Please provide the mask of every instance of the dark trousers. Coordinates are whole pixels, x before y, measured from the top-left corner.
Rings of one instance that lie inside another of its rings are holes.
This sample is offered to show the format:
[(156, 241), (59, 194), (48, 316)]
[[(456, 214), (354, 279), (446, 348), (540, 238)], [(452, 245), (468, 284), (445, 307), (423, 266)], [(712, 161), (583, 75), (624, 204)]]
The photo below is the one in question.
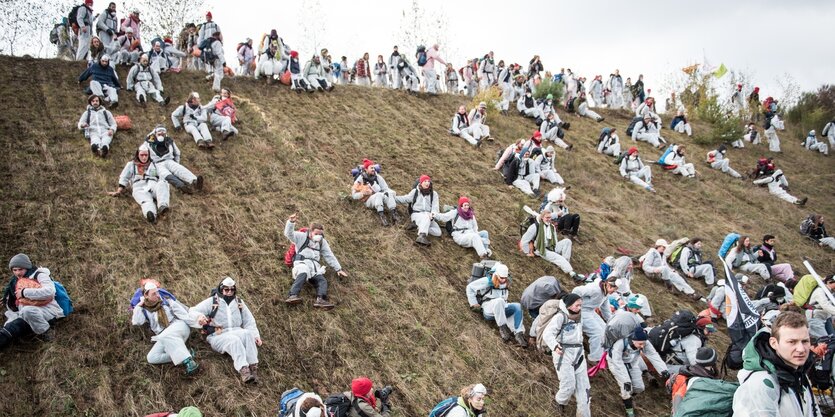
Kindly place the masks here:
[(561, 216), (557, 221), (557, 226), (558, 230), (567, 234), (573, 235), (577, 235), (579, 230), (580, 222), (580, 215), (572, 213)]
[(301, 272), (295, 279), (290, 291), (290, 295), (298, 295), (301, 291), (306, 281), (317, 288), (317, 297), (327, 298), (327, 292), (328, 286), (326, 278), (322, 274), (308, 278), (307, 274)]

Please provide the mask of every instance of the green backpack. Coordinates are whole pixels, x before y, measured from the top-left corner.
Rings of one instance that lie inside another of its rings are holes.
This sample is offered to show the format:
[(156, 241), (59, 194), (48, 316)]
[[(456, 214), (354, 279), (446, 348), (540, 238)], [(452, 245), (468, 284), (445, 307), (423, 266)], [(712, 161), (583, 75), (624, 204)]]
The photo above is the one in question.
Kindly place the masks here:
[(739, 383), (732, 382), (708, 378), (697, 378), (690, 383), (685, 395), (677, 407), (673, 417), (731, 417), (733, 414), (733, 400), (735, 392), (739, 387)]
[(793, 291), (793, 302), (798, 306), (802, 308), (808, 303), (812, 293), (818, 286), (818, 283), (812, 275), (804, 275), (797, 283)]

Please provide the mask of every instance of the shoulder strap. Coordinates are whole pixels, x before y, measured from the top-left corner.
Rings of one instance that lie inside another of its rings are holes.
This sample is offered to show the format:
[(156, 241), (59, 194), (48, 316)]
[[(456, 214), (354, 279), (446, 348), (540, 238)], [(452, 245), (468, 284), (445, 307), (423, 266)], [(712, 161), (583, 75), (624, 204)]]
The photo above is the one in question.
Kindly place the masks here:
[(89, 107), (87, 110), (87, 120), (86, 122), (88, 126), (89, 126), (91, 118), (91, 110)]
[(214, 318), (217, 313), (219, 306), (219, 297), (216, 293), (213, 297), (212, 309), (207, 317), (210, 321)]
[(359, 403), (358, 405), (359, 399), (355, 397), (352, 403), (352, 408), (358, 413), (360, 417), (371, 417), (361, 409), (360, 410)]

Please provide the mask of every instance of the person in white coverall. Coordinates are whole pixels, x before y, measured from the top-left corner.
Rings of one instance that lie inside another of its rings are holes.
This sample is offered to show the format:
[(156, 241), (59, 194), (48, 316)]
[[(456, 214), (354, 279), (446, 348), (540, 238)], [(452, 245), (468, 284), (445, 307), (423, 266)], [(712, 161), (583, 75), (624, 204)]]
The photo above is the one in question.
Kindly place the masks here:
[(619, 137), (616, 132), (616, 128), (612, 127), (613, 128), (604, 128), (602, 131), (598, 141), (597, 152), (606, 155), (617, 157), (621, 154), (621, 145)]
[(757, 131), (756, 126), (753, 122), (749, 122), (746, 128), (746, 133), (744, 134), (742, 139), (738, 139), (731, 143), (732, 147), (737, 148), (745, 148), (744, 141), (751, 143), (755, 145), (761, 143), (760, 138)]
[(93, 0), (85, 0), (83, 5), (77, 10), (76, 18), (76, 22), (69, 22), (77, 24), (78, 28), (78, 47), (76, 53), (76, 60), (83, 60), (85, 59), (90, 46), (90, 42), (93, 35), (94, 26), (93, 25), (93, 19), (94, 17), (92, 9), (93, 4)]
[(138, 60), (142, 50), (139, 38), (134, 35), (133, 29), (127, 28), (122, 36), (119, 36), (115, 42), (114, 50), (117, 51), (114, 56), (114, 64), (121, 64), (130, 65), (135, 64)]
[(518, 101), (525, 93), (525, 79), (524, 75), (518, 74), (512, 83), (507, 83), (502, 86), (502, 99), (499, 106), (503, 115), (507, 115), (509, 109), (510, 103)]
[(190, 194), (195, 190), (202, 190), (203, 177), (195, 175), (188, 169), (180, 164), (181, 156), (180, 151), (174, 142), (172, 138), (167, 135), (167, 130), (163, 125), (159, 125), (147, 136), (144, 144), (149, 148), (151, 160), (160, 168), (160, 178), (164, 179), (185, 193)]
[(601, 122), (605, 119), (597, 113), (591, 110), (590, 108), (584, 92), (581, 92), (578, 98), (576, 106), (576, 111), (578, 115), (592, 119), (598, 122)]
[(829, 149), (826, 143), (817, 139), (815, 130), (811, 130), (808, 134), (803, 143), (803, 146), (808, 150), (817, 151), (825, 155), (829, 156)]
[(88, 104), (87, 108), (82, 114), (77, 125), (79, 130), (83, 130), (85, 135), (90, 141), (91, 151), (95, 154), (105, 158), (108, 155), (110, 146), (113, 136), (117, 130), (117, 126), (112, 113), (100, 104), (101, 100), (99, 96), (93, 95), (88, 96)]
[(467, 300), (472, 310), (480, 310), (486, 320), (495, 322), (499, 329), (502, 340), (507, 341), (514, 337), (517, 343), (524, 348), (528, 346), (523, 319), (523, 312), (520, 303), (508, 303), (510, 281), (508, 267), (501, 263), (496, 263), (492, 269), (492, 275), (477, 279), (469, 283), (466, 288)]
[(793, 204), (803, 206), (808, 200), (808, 196), (800, 199), (788, 193), (785, 189), (789, 186), (787, 180), (781, 169), (777, 169), (770, 175), (753, 181), (754, 184), (762, 186), (766, 185), (770, 193), (785, 201), (789, 202)]
[(692, 136), (692, 128), (685, 115), (685, 113), (683, 110), (679, 110), (676, 115), (671, 122), (671, 126), (674, 131), (681, 133), (687, 134), (687, 136)]
[(135, 90), (137, 101), (143, 105), (146, 103), (148, 96), (154, 98), (161, 106), (165, 106), (171, 99), (162, 95), (164, 89), (157, 71), (153, 70), (149, 63), (149, 59), (147, 54), (143, 54), (140, 58), (138, 63), (133, 66), (129, 72), (127, 78), (127, 91)]
[(608, 99), (609, 108), (620, 109), (624, 107), (623, 93), (624, 89), (624, 82), (617, 68), (614, 73), (610, 74), (610, 78), (607, 83), (607, 87), (611, 92)]
[(295, 231), (295, 225), (297, 218), (297, 214), (292, 214), (285, 223), (284, 236), (296, 247), (296, 253), (293, 259), (293, 268), (292, 273), (294, 281), (285, 303), (292, 305), (299, 304), (302, 300), (299, 295), (305, 284), (309, 283), (316, 287), (317, 298), (314, 303), (314, 307), (329, 310), (335, 307), (328, 299), (328, 285), (325, 275), (326, 269), (321, 263), (322, 257), (327, 264), (333, 268), (339, 277), (347, 277), (348, 273), (342, 269), (341, 265), (332, 251), (328, 242), (324, 236), (324, 226), (318, 223), (312, 223), (306, 232), (300, 231)]
[(538, 256), (555, 265), (572, 278), (578, 277), (570, 263), (573, 242), (569, 238), (558, 239), (556, 223), (550, 211), (545, 209), (538, 217), (534, 223), (530, 225), (523, 235), (519, 243), (519, 248), (526, 256), (531, 257)]
[(688, 178), (693, 178), (696, 174), (694, 164), (686, 162), (685, 157), (686, 149), (684, 145), (677, 145), (666, 157), (663, 161), (665, 165), (676, 167), (672, 171), (672, 173), (681, 175)]
[[(540, 126), (540, 132), (543, 138), (566, 150), (571, 150), (574, 146), (565, 142), (560, 136), (564, 136), (563, 126), (566, 126), (554, 110), (545, 113), (545, 119)], [(551, 100), (547, 99), (545, 103)]]
[(486, 258), (492, 255), (490, 246), (489, 233), (485, 230), (479, 230), (477, 221), (469, 198), (463, 196), (458, 199), (458, 207), (443, 213), (433, 213), (435, 221), (446, 222), (451, 221), (452, 231), (451, 235), (455, 243), (462, 247), (474, 249), (480, 258)]
[(553, 184), (564, 185), (564, 180), (556, 170), (555, 165), (555, 154), (553, 146), (548, 146), (547, 148), (543, 149), (541, 154), (537, 156), (534, 162), (538, 173), (542, 180), (546, 180)]
[(121, 195), (127, 188), (131, 187), (133, 199), (140, 205), (143, 214), (150, 223), (155, 223), (158, 217), (167, 211), (169, 206), (169, 186), (165, 179), (165, 171), (155, 162), (151, 160), (149, 146), (143, 142), (133, 159), (126, 164), (120, 175), (118, 188), (108, 194), (114, 197)]
[(477, 76), (480, 82), (479, 86), (482, 91), (485, 90), (497, 82), (497, 68), (495, 64), (493, 51), (489, 51), (488, 54), (483, 57), (478, 64)]
[(272, 83), (276, 77), (280, 77), (287, 65), (287, 60), (289, 51), (278, 36), (274, 28), (269, 35), (262, 38), (262, 49), (260, 50), (255, 73), (253, 78), (258, 79), (264, 75), (267, 79), (268, 83)]
[(777, 130), (785, 130), (784, 122), (777, 114), (773, 114), (770, 118), (766, 115), (766, 123), (765, 121), (767, 127), (764, 132), (769, 144), (769, 151), (774, 152), (781, 152), (780, 145), (780, 140), (777, 134)]
[(224, 69), (226, 66), (226, 62), (223, 48), (222, 35), (219, 31), (213, 33), (209, 39), (212, 39), (210, 46), (212, 56), (204, 61), (209, 75), (205, 78), (213, 80), (212, 89), (214, 92), (219, 93), (221, 88), (221, 83), (224, 77)]
[(214, 130), (220, 132), (222, 135), (222, 140), (226, 140), (239, 133), (238, 129), (233, 125), (232, 118), (226, 115), (222, 114), (216, 106), (219, 101), (229, 98), (230, 94), (229, 89), (223, 88), (220, 93), (214, 96), (207, 105), (202, 107), (210, 114), (209, 123)]
[(155, 334), (151, 339), (154, 343), (146, 358), (150, 364), (157, 364), (172, 363), (176, 366), (181, 364), (185, 367), (186, 375), (192, 375), (197, 371), (198, 365), (186, 346), (192, 327), (200, 328), (196, 321), (190, 316), (187, 307), (176, 300), (161, 296), (157, 285), (152, 282), (146, 282), (142, 289), (142, 295), (138, 304), (133, 307), (132, 318), (132, 325), (141, 326), (147, 323), (149, 327)]
[(729, 166), (729, 160), (726, 156), (727, 151), (727, 147), (725, 144), (721, 144), (718, 148), (712, 151), (708, 152), (706, 161), (713, 169), (717, 169), (730, 175), (735, 178), (741, 178), (742, 175)]
[(640, 258), (642, 269), (646, 275), (652, 274), (659, 275), (664, 282), (668, 289), (672, 287), (696, 300), (700, 298), (693, 288), (675, 270), (671, 268), (663, 258), (663, 254), (669, 243), (663, 239), (658, 239), (655, 243), (654, 247), (649, 249), (647, 253)]
[(430, 235), (438, 237), (441, 236), (441, 227), (433, 220), (433, 213), (439, 213), (439, 198), (438, 193), (434, 191), (431, 179), (428, 175), (420, 175), (417, 187), (411, 190), (408, 194), (395, 197), (396, 204), (407, 204), (410, 206), (411, 220), (417, 227), (418, 234), (416, 242), (421, 245), (427, 246), (431, 245), (426, 235)]
[(477, 108), (472, 109), (469, 113), (469, 117), (470, 125), (473, 126), (473, 130), (478, 129), (481, 131), (481, 137), (485, 139), (492, 140), (490, 137), (490, 127), (486, 124), (487, 110), (487, 106), (486, 102), (480, 102)]
[(822, 131), (823, 136), (828, 138), (830, 148), (835, 148), (835, 120), (834, 120), (827, 123), (824, 127)]
[[(16, 283), (9, 293), (4, 295), (6, 322), (0, 332), (0, 339), (7, 343), (17, 336), (9, 331), (13, 327), (27, 333), (24, 327), (28, 326), (43, 341), (54, 341), (55, 331), (51, 328), (50, 321), (64, 317), (64, 311), (55, 299), (56, 289), (48, 268), (44, 267), (35, 267), (26, 254), (20, 253), (11, 258), (9, 266)], [(25, 322), (20, 324), (19, 320)]]
[(688, 278), (704, 278), (705, 284), (709, 286), (713, 285), (715, 280), (715, 271), (713, 265), (707, 262), (703, 262), (701, 252), (702, 246), (702, 242), (700, 238), (696, 237), (691, 239), (681, 250), (679, 261), (679, 267)]
[(661, 148), (666, 141), (661, 137), (659, 129), (659, 123), (653, 120), (651, 115), (644, 115), (642, 121), (640, 121), (634, 126), (632, 136), (633, 142), (638, 140), (646, 142), (657, 148)]
[(668, 368), (651, 343), (648, 343), (648, 336), (644, 328), (639, 326), (626, 338), (617, 340), (608, 353), (608, 363), (610, 370), (619, 386), (627, 417), (634, 417), (633, 395), (641, 393), (646, 389), (642, 376), (647, 367), (643, 360), (644, 355), (661, 375), (663, 381), (670, 377)]
[[(603, 346), (605, 334), (606, 322), (611, 319), (612, 313), (608, 303), (608, 296), (617, 290), (617, 280), (613, 279), (604, 281), (598, 278), (593, 281), (584, 285), (575, 287), (571, 292), (582, 297), (582, 303), (581, 318), (583, 325), (583, 332), (589, 339), (589, 360), (590, 364), (596, 364), (603, 356), (605, 352)], [(594, 310), (599, 309), (600, 315)]]
[(753, 250), (749, 236), (742, 235), (738, 238), (737, 243), (734, 247), (729, 250), (724, 259), (726, 264), (734, 270), (739, 270), (748, 273), (756, 273), (766, 280), (771, 279), (771, 274), (768, 267), (764, 264), (758, 261), (758, 256)]
[(482, 132), (481, 125), (472, 126), (464, 104), (458, 107), (458, 112), (453, 116), (450, 131), (451, 134), (458, 136), (465, 140), (472, 145), (477, 146), (480, 144), (481, 134)]
[(582, 297), (573, 293), (568, 293), (559, 303), (559, 311), (551, 319), (543, 332), (543, 340), (552, 353), (552, 359), (557, 375), (559, 386), (555, 399), (560, 410), (564, 415), (565, 406), (573, 394), (577, 403), (576, 417), (591, 417), (590, 406), (590, 386), (583, 344)]
[(648, 165), (644, 165), (639, 156), (638, 148), (632, 146), (627, 152), (627, 156), (624, 157), (620, 163), (619, 170), (622, 177), (647, 190), (654, 193), (655, 189), (652, 185), (651, 167)]
[(191, 134), (199, 148), (214, 148), (213, 139), (209, 127), (209, 121), (213, 116), (209, 106), (201, 106), (200, 97), (197, 92), (191, 92), (185, 104), (181, 105), (174, 110), (171, 115), (171, 119), (175, 130), (179, 130), (184, 127), (187, 133)]
[(258, 383), (258, 347), (263, 344), (255, 319), (247, 305), (237, 295), (236, 282), (230, 277), (225, 277), (218, 286), (215, 294), (204, 300), (190, 309), (190, 313), (203, 328), (207, 335), (206, 340), (215, 352), (231, 355), (235, 367), (244, 383)]
[(95, 23), (96, 27), (97, 35), (105, 47), (106, 53), (111, 54), (115, 53), (114, 44), (117, 38), (118, 28), (118, 22), (116, 14), (116, 2), (110, 2), (107, 9), (104, 10), (99, 16)]
[(383, 177), (376, 170), (374, 162), (366, 158), (362, 164), (363, 169), (357, 176), (351, 187), (351, 193), (352, 199), (357, 200), (364, 201), (366, 207), (376, 211), (384, 227), (390, 225), (385, 215), (385, 210), (388, 210), (392, 217), (392, 223), (396, 225), (400, 220), (396, 209), (395, 192), (391, 190)]
[(599, 108), (604, 107), (603, 98), (603, 92), (604, 88), (602, 80), (602, 75), (596, 75), (589, 87), (589, 96), (593, 102), (594, 106)]
[(519, 189), (525, 194), (532, 197), (538, 196), (540, 189), (540, 176), (537, 170), (536, 162), (531, 157), (531, 153), (530, 149), (525, 149), (519, 164), (517, 177), (512, 183), (512, 185)]

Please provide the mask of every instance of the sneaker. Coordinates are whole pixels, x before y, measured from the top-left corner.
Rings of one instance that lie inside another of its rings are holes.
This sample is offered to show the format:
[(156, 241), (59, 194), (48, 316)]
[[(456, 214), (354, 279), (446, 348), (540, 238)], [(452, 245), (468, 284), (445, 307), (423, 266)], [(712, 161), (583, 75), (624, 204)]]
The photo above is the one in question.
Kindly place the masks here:
[(512, 332), (511, 331), (507, 325), (503, 325), (499, 327), (500, 337), (501, 337), (503, 341), (508, 341), (510, 340), (512, 336)]
[(327, 300), (321, 297), (317, 297), (313, 305), (314, 305), (315, 308), (319, 308), (327, 311), (332, 309), (336, 306)]
[(50, 342), (54, 341), (55, 337), (55, 332), (54, 328), (50, 327), (47, 331), (37, 336), (41, 341), (46, 342)]
[(430, 246), (431, 242), (427, 239), (426, 234), (422, 233), (421, 232), (416, 239), (416, 243), (417, 243), (424, 246)]
[(625, 416), (628, 417), (635, 417), (635, 414), (634, 409), (630, 408), (629, 408), (625, 410)]
[(151, 213), (150, 211), (146, 213), (146, 218), (149, 223), (154, 224), (156, 221), (156, 216), (152, 211)]
[(255, 382), (255, 378), (252, 375), (249, 366), (243, 366), (239, 371), (239, 372), (241, 376), (241, 381), (244, 383), (251, 383)]
[(528, 342), (524, 332), (517, 332), (515, 335), (515, 339), (519, 346), (525, 349), (528, 348)]
[(199, 367), (199, 366), (196, 361), (194, 361), (192, 357), (187, 357), (183, 362), (184, 367), (185, 365), (186, 376), (190, 376), (196, 373)]
[(583, 282), (587, 279), (586, 278), (585, 276), (581, 274), (577, 274), (577, 273), (572, 271), (569, 275), (574, 281), (578, 283)]
[(162, 103), (163, 106), (168, 105), (170, 102), (170, 95), (169, 97), (165, 97)]
[(290, 295), (285, 301), (286, 304), (293, 305), (302, 303), (302, 298), (297, 295)]
[(568, 144), (568, 145), (565, 149), (566, 151), (570, 151), (572, 150), (574, 145), (572, 144)]
[(392, 219), (392, 224), (396, 224), (401, 222), (401, 219), (397, 210), (395, 209), (393, 209), (390, 211)]
[(259, 382), (258, 377), (258, 372), (257, 374), (258, 369), (258, 365), (256, 364), (252, 364), (250, 365), (249, 366), (250, 374), (252, 377), (252, 382), (257, 384)]

